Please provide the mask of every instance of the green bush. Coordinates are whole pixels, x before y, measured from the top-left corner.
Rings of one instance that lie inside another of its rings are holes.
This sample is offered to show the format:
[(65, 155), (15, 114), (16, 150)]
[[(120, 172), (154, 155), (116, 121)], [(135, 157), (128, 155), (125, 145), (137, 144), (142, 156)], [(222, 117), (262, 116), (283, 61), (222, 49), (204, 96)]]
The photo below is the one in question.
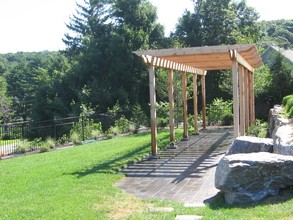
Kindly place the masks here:
[(233, 119), (234, 121), (233, 114), (232, 113), (228, 113), (224, 115), (221, 121), (221, 125), (225, 126), (229, 125), (233, 125)]
[(91, 138), (97, 139), (103, 135), (102, 124), (101, 122), (97, 123), (93, 123), (92, 125)]
[(97, 130), (92, 130), (91, 135), (92, 138), (97, 139), (102, 136), (102, 135), (101, 131)]
[(116, 126), (112, 126), (108, 129), (107, 134), (108, 135), (106, 136), (111, 137), (120, 133), (121, 133), (120, 129)]
[(251, 126), (247, 129), (247, 135), (263, 138), (266, 138), (267, 137), (268, 129), (268, 123), (266, 122), (262, 122), (262, 121), (257, 119), (255, 123), (255, 125)]
[(53, 149), (56, 145), (56, 143), (54, 139), (50, 137), (48, 137), (45, 142), (45, 144), (49, 147), (47, 148)]
[(16, 152), (23, 153), (24, 153), (29, 150), (30, 150), (30, 142), (28, 140), (24, 140), (22, 141), (18, 144), (18, 145), (16, 149)]
[(169, 103), (167, 102), (158, 102), (160, 103), (156, 103), (157, 115), (157, 125), (159, 128), (163, 128), (167, 126), (168, 126), (169, 120)]
[(285, 96), (282, 101), (282, 105), (284, 109), (288, 115), (289, 118), (292, 118), (293, 116), (293, 94), (287, 96)]
[(221, 98), (215, 98), (212, 103), (207, 106), (207, 113), (208, 123), (211, 124), (211, 123), (216, 124), (222, 124), (224, 120), (224, 117), (226, 117), (225, 119), (225, 123), (228, 123), (232, 114), (232, 103), (234, 103), (230, 100), (225, 101)]
[(49, 143), (44, 142), (40, 147), (40, 153), (48, 152), (50, 148), (51, 147), (47, 144)]
[(32, 149), (39, 148), (42, 144), (43, 143), (42, 138), (35, 138), (32, 142), (30, 148)]
[(134, 126), (134, 130), (132, 130), (136, 133), (141, 125), (147, 125), (148, 123), (148, 119), (144, 112), (143, 111), (140, 105), (138, 104), (137, 104), (133, 107), (132, 114), (131, 119), (130, 119)]
[(290, 95), (286, 96), (285, 96), (282, 101), (282, 105), (284, 108), (287, 104), (288, 100), (293, 98), (293, 94)]
[(124, 133), (129, 131), (129, 122), (123, 114), (119, 119), (115, 121), (115, 126), (113, 127), (117, 127), (119, 131), (118, 133)]
[(65, 134), (59, 138), (57, 142), (59, 142), (57, 143), (61, 145), (69, 142), (69, 138), (68, 135)]
[(71, 131), (70, 137), (70, 141), (77, 145), (80, 145), (82, 142), (82, 138), (80, 134), (78, 132), (74, 131), (72, 133)]

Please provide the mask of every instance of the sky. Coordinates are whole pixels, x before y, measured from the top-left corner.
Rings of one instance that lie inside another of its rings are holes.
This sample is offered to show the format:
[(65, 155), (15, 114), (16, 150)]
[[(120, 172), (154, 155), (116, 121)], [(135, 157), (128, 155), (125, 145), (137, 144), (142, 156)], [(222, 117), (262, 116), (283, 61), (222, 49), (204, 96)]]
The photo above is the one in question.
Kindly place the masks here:
[[(67, 30), (66, 23), (69, 23), (69, 17), (75, 13), (76, 5), (76, 0), (0, 0), (0, 53), (5, 53), (23, 51), (29, 52), (47, 50), (54, 51), (66, 48), (62, 39)], [(174, 29), (178, 19), (186, 9), (191, 10), (194, 8), (191, 0), (150, 0), (158, 9), (159, 22), (165, 26), (165, 31), (167, 35)], [(293, 19), (293, 15), (292, 11), (293, 5), (293, 0), (246, 0), (248, 5), (253, 7), (260, 13), (260, 20)], [(83, 0), (77, 0), (79, 3)]]

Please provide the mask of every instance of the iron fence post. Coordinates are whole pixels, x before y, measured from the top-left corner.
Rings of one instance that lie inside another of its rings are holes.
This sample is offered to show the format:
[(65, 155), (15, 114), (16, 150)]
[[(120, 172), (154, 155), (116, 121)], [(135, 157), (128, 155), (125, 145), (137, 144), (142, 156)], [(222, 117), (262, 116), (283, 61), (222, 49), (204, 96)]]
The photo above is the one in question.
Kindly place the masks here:
[(81, 116), (82, 120), (82, 140), (84, 141), (85, 140), (84, 129), (84, 116), (83, 115)]

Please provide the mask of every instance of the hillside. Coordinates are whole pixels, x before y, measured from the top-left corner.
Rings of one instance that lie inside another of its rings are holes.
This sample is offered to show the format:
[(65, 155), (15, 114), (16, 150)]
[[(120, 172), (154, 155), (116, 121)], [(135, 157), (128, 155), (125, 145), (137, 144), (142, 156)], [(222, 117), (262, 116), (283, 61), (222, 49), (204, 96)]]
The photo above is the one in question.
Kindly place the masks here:
[(293, 20), (286, 20), (282, 19), (284, 20), (267, 21), (263, 21), (259, 22), (259, 23), (261, 30), (262, 35), (261, 40), (262, 43), (266, 43), (271, 45), (275, 45), (279, 47), (285, 47), (286, 49), (293, 48)]

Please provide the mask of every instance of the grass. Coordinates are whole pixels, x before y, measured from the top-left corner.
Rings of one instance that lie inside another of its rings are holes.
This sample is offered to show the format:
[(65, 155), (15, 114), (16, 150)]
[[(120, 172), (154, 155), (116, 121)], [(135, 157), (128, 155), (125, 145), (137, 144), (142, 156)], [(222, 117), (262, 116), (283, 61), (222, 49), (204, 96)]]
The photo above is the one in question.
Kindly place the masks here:
[[(124, 176), (115, 172), (132, 161), (137, 160), (150, 151), (150, 133), (143, 133), (75, 147), (67, 149), (40, 154), (25, 156), (13, 159), (0, 161), (0, 219), (126, 219), (174, 219), (177, 214), (192, 214), (201, 215), (206, 219), (289, 219), (293, 214), (293, 200), (285, 200), (281, 203), (273, 204), (269, 203), (258, 206), (238, 207), (226, 206), (220, 195), (209, 207), (196, 209), (183, 207), (181, 203), (156, 200), (142, 200), (125, 193), (113, 185)], [(155, 213), (147, 211), (150, 206), (157, 207), (173, 207), (175, 211), (168, 213)], [(162, 131), (158, 134), (160, 146), (165, 146), (169, 141), (169, 132)], [(181, 136), (182, 131), (176, 131), (176, 137)]]

